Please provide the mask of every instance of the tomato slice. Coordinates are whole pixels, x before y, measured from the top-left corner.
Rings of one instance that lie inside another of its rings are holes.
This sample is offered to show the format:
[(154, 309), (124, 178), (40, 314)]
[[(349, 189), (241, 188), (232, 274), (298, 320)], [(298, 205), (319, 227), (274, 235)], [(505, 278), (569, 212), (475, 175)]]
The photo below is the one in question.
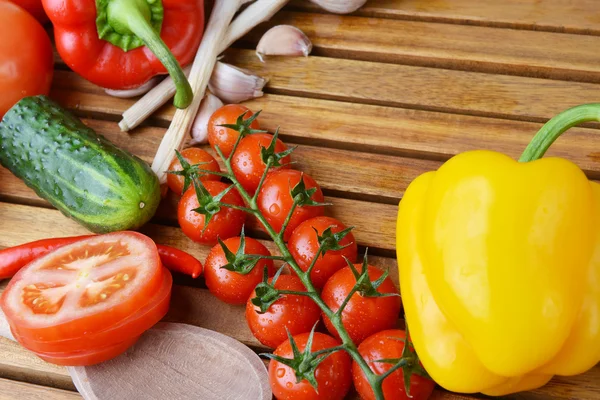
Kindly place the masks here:
[(133, 337), (116, 344), (94, 350), (68, 353), (36, 353), (36, 355), (45, 361), (53, 364), (65, 366), (87, 366), (101, 363), (117, 357), (122, 354), (138, 340), (139, 336), (137, 337)]
[(142, 308), (130, 317), (116, 325), (106, 329), (97, 333), (90, 333), (79, 338), (69, 339), (58, 341), (37, 341), (21, 337), (13, 332), (13, 335), (22, 346), (37, 353), (49, 353), (74, 352), (97, 348), (117, 344), (125, 338), (136, 337), (152, 327), (164, 317), (168, 311), (170, 302), (171, 292), (173, 279), (171, 273), (167, 269), (163, 267), (163, 281), (159, 290), (152, 298), (148, 299), (147, 305)]
[(164, 278), (160, 261), (155, 243), (150, 238), (135, 232), (118, 232), (85, 239), (61, 248), (34, 261), (23, 268), (13, 277), (3, 294), (0, 303), (14, 334), (22, 338), (41, 342), (56, 341), (92, 336), (127, 319), (147, 304), (157, 292)]

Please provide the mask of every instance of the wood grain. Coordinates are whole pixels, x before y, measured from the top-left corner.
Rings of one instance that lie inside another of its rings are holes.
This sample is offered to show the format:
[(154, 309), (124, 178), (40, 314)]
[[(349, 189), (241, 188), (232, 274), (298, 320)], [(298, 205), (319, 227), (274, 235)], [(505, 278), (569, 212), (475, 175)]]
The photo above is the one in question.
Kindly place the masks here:
[[(327, 197), (325, 200), (335, 205), (326, 209), (326, 214), (336, 218), (350, 226), (355, 226), (355, 236), (359, 244), (380, 249), (393, 250), (395, 246), (394, 234), (397, 206), (389, 204), (371, 203), (371, 202), (341, 198)], [(0, 168), (0, 178), (2, 182), (0, 186), (0, 199), (24, 204), (49, 207), (48, 203), (38, 198), (32, 190), (28, 188), (5, 169)], [(176, 205), (177, 199), (171, 195), (170, 200), (163, 201), (154, 220), (171, 224), (177, 224), (176, 217)], [(253, 229), (258, 229), (258, 224), (254, 222), (250, 224)], [(370, 218), (364, 218), (365, 212)], [(67, 222), (67, 217), (61, 217)], [(0, 217), (4, 217), (1, 210)]]
[[(226, 54), (225, 61), (270, 78), (266, 90), (271, 93), (346, 101), (355, 103), (370, 104), (448, 112), (462, 114), (541, 122), (568, 108), (584, 103), (596, 102), (600, 96), (600, 85), (587, 83), (449, 70), (443, 69), (319, 57), (271, 57), (266, 64), (261, 62), (252, 50), (230, 49)], [(100, 93), (95, 85), (79, 83), (80, 78), (72, 80), (71, 86), (81, 85), (82, 90)]]
[[(264, 128), (273, 132), (280, 125), (283, 140), (287, 143), (310, 144), (314, 147), (340, 148), (357, 152), (445, 160), (456, 154), (470, 150), (485, 149), (503, 152), (516, 159), (542, 124), (386, 107), (354, 104), (334, 101), (274, 95), (267, 96), (245, 103), (254, 110), (263, 110), (260, 120)], [(546, 155), (566, 158), (575, 162), (591, 177), (600, 178), (600, 137), (595, 129), (573, 128), (554, 143)], [(99, 117), (116, 121), (120, 113), (130, 104), (131, 100), (111, 99), (99, 94), (61, 89), (56, 88), (51, 95), (61, 103), (83, 117)], [(114, 123), (102, 122), (93, 127), (118, 144), (138, 152), (141, 157), (149, 160), (163, 130), (152, 131), (145, 127), (139, 128), (129, 135), (120, 132)], [(168, 123), (172, 114), (172, 108), (166, 107), (153, 118), (152, 123), (161, 126)], [(370, 184), (370, 190), (384, 196), (389, 194), (385, 187), (381, 192)], [(427, 170), (436, 169), (438, 164), (428, 164)], [(409, 163), (422, 164), (426, 161), (410, 160)], [(382, 163), (394, 159), (381, 157)], [(300, 160), (308, 165), (313, 159)], [(403, 180), (406, 174), (395, 174)], [(348, 171), (332, 171), (336, 173), (348, 173)], [(360, 160), (362, 155), (353, 153)], [(352, 167), (352, 172), (361, 172)]]
[(0, 338), (0, 378), (4, 378), (21, 381), (26, 381), (34, 384), (59, 388), (69, 390), (76, 390), (69, 375), (64, 367), (57, 366), (46, 362), (40, 359), (32, 353), (24, 349), (17, 343), (4, 338)]
[(14, 381), (0, 378), (0, 400), (12, 400), (16, 399), (31, 400), (73, 400), (83, 398), (77, 393), (44, 386), (38, 386), (33, 384)]
[[(262, 126), (273, 132), (280, 125), (283, 140), (289, 143), (299, 143), (364, 152), (440, 160), (445, 160), (458, 153), (478, 149), (486, 149), (500, 151), (517, 158), (542, 124), (536, 123), (405, 109), (275, 95), (267, 95), (246, 103), (251, 109), (263, 111), (260, 119)], [(131, 104), (132, 100), (112, 99), (94, 92), (95, 86), (84, 87), (85, 92), (73, 89), (68, 82), (77, 81), (71, 74), (58, 72), (52, 96), (64, 106), (85, 117), (99, 117), (116, 121), (121, 113)], [(600, 137), (595, 129), (573, 128), (555, 142), (546, 155), (567, 158), (575, 162), (592, 177), (600, 177)], [(149, 139), (144, 128), (139, 128), (128, 136), (120, 132), (113, 123), (101, 132), (120, 144), (138, 149), (137, 142), (154, 143), (154, 139)], [(173, 107), (165, 107), (150, 121), (155, 125), (164, 126), (171, 120)], [(147, 144), (140, 144), (141, 156), (152, 156), (152, 151)], [(136, 138), (130, 144), (129, 137)]]
[[(575, 1), (553, 0), (538, 0), (534, 1), (508, 0), (500, 2), (492, 0), (431, 0), (427, 1), (415, 0), (370, 0), (354, 14), (364, 16), (442, 22), (456, 24), (492, 26), (509, 28), (600, 35), (600, 16), (592, 11), (597, 9), (597, 4), (595, 0), (579, 0)], [(301, 0), (294, 0), (289, 8), (315, 12), (322, 12), (319, 7), (307, 1)]]
[[(519, 75), (543, 78), (584, 81), (595, 83), (600, 80), (600, 55), (588, 49), (600, 46), (600, 37), (535, 31), (526, 31), (402, 20), (387, 20), (383, 24), (379, 18), (371, 18), (295, 12), (279, 12), (269, 23), (262, 24), (243, 39), (244, 43), (254, 48), (262, 34), (270, 27), (283, 24), (293, 25), (302, 30), (313, 42), (313, 55), (337, 58), (371, 61), (503, 74)], [(482, 46), (483, 42), (494, 45)], [(270, 62), (271, 58), (267, 56), (266, 61)]]
[(540, 121), (547, 119), (564, 110), (579, 104), (596, 102), (600, 97), (600, 86), (595, 84), (459, 71), (341, 59), (334, 59), (322, 57), (273, 57), (266, 63), (261, 63), (253, 51), (232, 49), (226, 53), (225, 61), (270, 78), (266, 90), (273, 93), (315, 98), (332, 99), (367, 104), (385, 105), (472, 115), (497, 117), (521, 120)]

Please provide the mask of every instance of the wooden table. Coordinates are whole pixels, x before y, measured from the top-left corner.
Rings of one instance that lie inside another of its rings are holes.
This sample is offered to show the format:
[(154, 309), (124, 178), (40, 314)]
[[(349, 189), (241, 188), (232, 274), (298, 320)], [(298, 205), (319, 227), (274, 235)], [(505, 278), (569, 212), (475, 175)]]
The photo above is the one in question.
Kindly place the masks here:
[[(361, 246), (369, 246), (373, 264), (392, 270), (391, 276), (397, 280), (394, 237), (397, 204), (408, 184), (421, 173), (437, 168), (442, 162), (458, 152), (481, 148), (500, 150), (516, 158), (544, 120), (571, 106), (600, 100), (600, 11), (596, 0), (565, 1), (561, 0), (372, 0), (353, 16), (326, 15), (304, 1), (294, 1), (268, 24), (258, 28), (226, 55), (226, 61), (271, 77), (264, 97), (247, 103), (253, 110), (263, 109), (262, 124), (271, 131), (280, 126), (283, 141), (299, 145), (295, 155), (298, 168), (315, 177), (334, 206), (327, 212), (356, 228), (355, 234)], [(106, 97), (101, 89), (74, 75), (57, 59), (56, 73), (51, 96), (83, 118), (86, 123), (119, 145), (150, 162), (174, 111), (169, 106), (156, 113), (147, 125), (129, 134), (120, 133), (116, 123), (131, 101)], [(0, 248), (42, 238), (86, 233), (83, 229), (50, 207), (10, 173), (0, 167)], [(0, 339), (0, 399), (80, 399), (65, 369), (44, 363), (18, 345)], [(205, 288), (201, 279), (196, 282), (179, 278), (168, 319), (218, 330), (258, 350), (262, 348), (246, 327), (242, 309), (219, 302)], [(267, 26), (284, 23), (296, 25), (307, 33), (316, 46), (310, 58), (269, 58), (266, 64), (260, 63), (251, 49)], [(566, 157), (579, 164), (592, 179), (600, 177), (600, 135), (596, 127), (574, 129), (556, 142), (549, 154)], [(584, 375), (570, 378), (558, 377), (543, 389), (510, 397), (526, 399), (600, 399), (600, 367)], [(176, 226), (173, 210), (174, 199), (167, 199), (153, 222), (142, 230), (161, 243), (176, 245), (204, 260), (209, 249), (190, 242)], [(452, 395), (440, 389), (435, 392), (435, 399), (479, 398)]]

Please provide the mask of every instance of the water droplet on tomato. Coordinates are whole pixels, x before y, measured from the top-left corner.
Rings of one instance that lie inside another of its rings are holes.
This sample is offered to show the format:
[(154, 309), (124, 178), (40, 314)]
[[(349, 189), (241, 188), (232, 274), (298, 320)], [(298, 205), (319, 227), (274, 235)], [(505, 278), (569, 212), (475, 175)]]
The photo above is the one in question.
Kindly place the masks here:
[(287, 388), (290, 389), (294, 386), (293, 385), (292, 382), (287, 382), (286, 385)]
[(281, 210), (278, 204), (272, 204), (269, 208), (269, 212), (274, 215), (278, 215), (279, 214)]
[(277, 377), (282, 378), (285, 374), (285, 370), (283, 368), (279, 368), (276, 373), (277, 375)]

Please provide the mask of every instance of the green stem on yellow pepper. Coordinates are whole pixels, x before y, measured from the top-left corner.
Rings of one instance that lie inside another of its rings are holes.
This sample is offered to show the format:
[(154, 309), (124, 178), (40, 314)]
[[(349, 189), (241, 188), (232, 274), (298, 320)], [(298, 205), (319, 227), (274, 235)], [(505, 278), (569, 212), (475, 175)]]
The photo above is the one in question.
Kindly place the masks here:
[(99, 37), (104, 39), (126, 51), (136, 48), (143, 44), (147, 46), (161, 62), (167, 70), (172, 78), (177, 89), (174, 100), (174, 105), (179, 108), (187, 108), (193, 99), (193, 93), (190, 85), (179, 63), (159, 35), (163, 17), (163, 8), (160, 0), (97, 0), (97, 22)]
[(594, 121), (600, 121), (600, 103), (594, 103), (576, 106), (557, 115), (551, 119), (538, 131), (521, 156), (519, 162), (527, 162), (536, 160), (542, 157), (557, 138), (568, 129), (582, 123)]

